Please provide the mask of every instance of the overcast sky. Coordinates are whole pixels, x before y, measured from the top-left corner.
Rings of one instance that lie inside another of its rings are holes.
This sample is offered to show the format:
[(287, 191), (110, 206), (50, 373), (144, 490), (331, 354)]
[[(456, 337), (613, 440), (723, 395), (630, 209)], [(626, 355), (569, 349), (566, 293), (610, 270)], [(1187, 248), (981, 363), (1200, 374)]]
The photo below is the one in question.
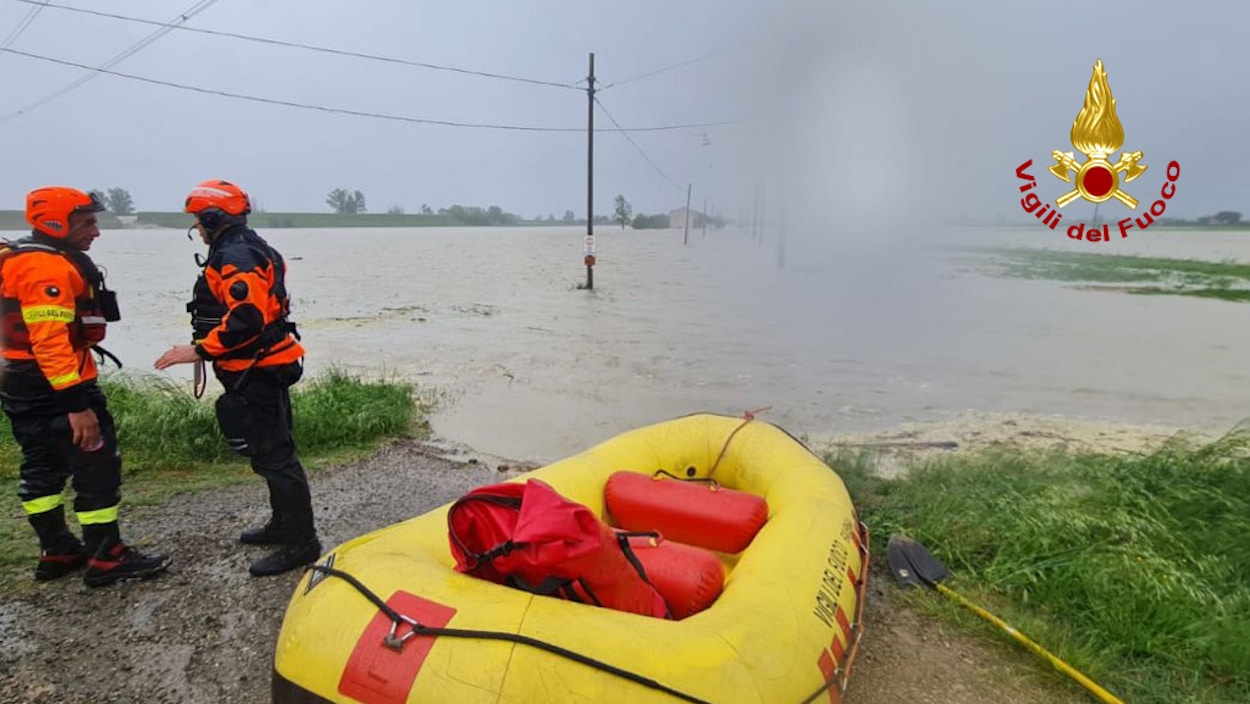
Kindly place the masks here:
[[(647, 213), (681, 206), (690, 181), (696, 208), (704, 197), (730, 217), (745, 211), (758, 180), (770, 205), (785, 191), (787, 208), (796, 213), (832, 210), (866, 226), (892, 215), (919, 222), (932, 215), (1019, 214), (1014, 168), (1029, 157), (1049, 199), (1068, 189), (1045, 172), (1051, 150), (1072, 151), (1068, 136), (1097, 58), (1104, 61), (1129, 150), (1143, 150), (1148, 172), (1124, 189), (1147, 204), (1155, 198), (1169, 160), (1179, 161), (1183, 174), (1168, 213), (1191, 218), (1223, 209), (1250, 211), (1245, 168), (1250, 147), (1243, 133), (1250, 121), (1250, 4), (1230, 2), (895, 2), (684, 0), (609, 2), (594, 0), (419, 2), (415, 0), (217, 0), (185, 25), (560, 83), (581, 81), (593, 50), (600, 87), (717, 52), (715, 58), (607, 88), (598, 97), (624, 128), (749, 119), (751, 124), (632, 134), (659, 172), (619, 133), (596, 133), (595, 174), (596, 213), (608, 213), (617, 192)], [(250, 190), (266, 210), (328, 210), (323, 198), (334, 187), (362, 190), (375, 213), (392, 206), (496, 205), (527, 217), (586, 209), (586, 135), (474, 129), (398, 122), (254, 103), (100, 75), (76, 89), (0, 123), (0, 209), (20, 208), (27, 189), (52, 182), (88, 188), (126, 187), (143, 210), (178, 210), (187, 188), (205, 177), (231, 178)], [(426, 119), (585, 130), (586, 92), (316, 53), (176, 30), (112, 67), (139, 76), (267, 98)], [(193, 0), (53, 0), (10, 45), (17, 50), (96, 67), (154, 31), (150, 25), (71, 13), (53, 6), (72, 5), (165, 22), (196, 4)], [(78, 80), (82, 70), (0, 53), (0, 119)], [(33, 7), (17, 0), (0, 0), (0, 45)], [(1075, 219), (1093, 208), (1080, 201), (1067, 209)], [(596, 127), (613, 127), (597, 109)]]

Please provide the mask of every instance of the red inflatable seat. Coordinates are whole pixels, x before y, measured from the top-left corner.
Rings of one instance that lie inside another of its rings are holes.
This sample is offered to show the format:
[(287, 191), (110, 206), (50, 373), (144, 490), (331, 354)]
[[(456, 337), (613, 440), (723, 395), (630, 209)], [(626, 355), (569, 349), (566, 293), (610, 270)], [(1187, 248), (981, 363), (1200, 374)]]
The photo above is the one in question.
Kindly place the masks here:
[(662, 539), (657, 539), (647, 536), (630, 536), (629, 545), (643, 567), (648, 581), (663, 597), (674, 620), (680, 620), (706, 609), (714, 603), (723, 591), (725, 574), (721, 561), (711, 551)]
[(663, 476), (656, 477), (636, 472), (621, 471), (611, 475), (605, 487), (605, 500), (607, 509), (617, 526), (628, 531), (657, 531), (667, 540), (730, 554), (739, 553), (747, 547), (767, 520), (769, 507), (762, 497), (746, 492), (727, 488), (708, 482), (694, 482)]

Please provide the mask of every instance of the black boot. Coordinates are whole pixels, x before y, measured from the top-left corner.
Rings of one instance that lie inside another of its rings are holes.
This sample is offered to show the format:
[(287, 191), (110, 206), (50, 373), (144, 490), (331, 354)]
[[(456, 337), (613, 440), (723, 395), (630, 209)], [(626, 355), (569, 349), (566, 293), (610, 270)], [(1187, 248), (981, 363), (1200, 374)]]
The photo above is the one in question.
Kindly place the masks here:
[(280, 514), (275, 513), (263, 526), (244, 531), (240, 536), (240, 542), (249, 545), (265, 545), (282, 544), (284, 535), (284, 529)]
[(276, 551), (267, 556), (252, 563), (249, 568), (250, 574), (257, 577), (271, 576), (283, 573), (315, 562), (321, 555), (322, 546), (316, 536), (302, 540), (284, 544)]
[(84, 538), (91, 556), (82, 580), (89, 587), (105, 586), (121, 580), (146, 579), (162, 574), (169, 566), (171, 558), (162, 554), (147, 555), (123, 543), (120, 539), (117, 522), (84, 526)]
[(46, 581), (61, 577), (85, 565), (89, 556), (82, 543), (70, 531), (65, 521), (63, 506), (58, 506), (51, 510), (27, 516), (29, 521), (39, 537), (41, 548), (40, 558), (34, 572), (34, 578), (38, 581)]
[(310, 506), (302, 506), (295, 511), (282, 511), (275, 514), (274, 522), (282, 527), (282, 531), (279, 535), (281, 547), (271, 554), (252, 563), (248, 569), (251, 574), (258, 577), (277, 575), (306, 565), (316, 561), (320, 556), (322, 547), (317, 537)]

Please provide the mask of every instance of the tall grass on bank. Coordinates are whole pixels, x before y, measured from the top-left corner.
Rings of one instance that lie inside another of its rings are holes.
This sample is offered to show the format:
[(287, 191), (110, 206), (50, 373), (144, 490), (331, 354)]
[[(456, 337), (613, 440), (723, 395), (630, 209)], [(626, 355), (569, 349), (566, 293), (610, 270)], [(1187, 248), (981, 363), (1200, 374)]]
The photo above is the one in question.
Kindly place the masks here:
[[(214, 388), (201, 399), (163, 377), (115, 374), (101, 379), (117, 429), (123, 464), (123, 506), (154, 501), (184, 491), (255, 480), (246, 460), (228, 449), (217, 426), (213, 403), (218, 393)], [(369, 450), (380, 442), (418, 429), (424, 420), (409, 384), (391, 381), (366, 381), (334, 368), (319, 377), (304, 380), (292, 388), (294, 434), (299, 453), (307, 466), (344, 452)], [(13, 575), (11, 569), (32, 567), (38, 547), (16, 497), (19, 474), (20, 451), (12, 437), (7, 417), (0, 417), (0, 512), (0, 590)]]
[[(1250, 702), (1250, 451), (1250, 436), (1238, 432), (1201, 447), (1177, 438), (1149, 456), (995, 451), (950, 456), (914, 467), (906, 477), (886, 481), (871, 474), (872, 456), (843, 454), (827, 458), (846, 480), (862, 516), (873, 530), (875, 555), (884, 555), (889, 534), (904, 533), (924, 543), (953, 573), (948, 584), (976, 600), (1128, 702), (1135, 704), (1229, 704)], [(992, 628), (929, 591), (915, 600), (982, 632)]]

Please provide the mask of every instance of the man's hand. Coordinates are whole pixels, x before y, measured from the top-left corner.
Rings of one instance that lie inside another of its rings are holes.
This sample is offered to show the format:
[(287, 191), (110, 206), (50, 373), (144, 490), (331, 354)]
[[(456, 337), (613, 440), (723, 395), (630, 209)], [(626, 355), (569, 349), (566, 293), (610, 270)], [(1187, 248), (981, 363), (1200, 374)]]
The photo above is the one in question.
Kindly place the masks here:
[(72, 431), (72, 440), (75, 445), (84, 451), (93, 451), (99, 449), (99, 444), (101, 440), (98, 419), (93, 410), (88, 409), (80, 412), (72, 412), (67, 414)]
[(186, 363), (190, 363), (194, 362), (200, 358), (196, 351), (196, 346), (189, 344), (187, 345), (178, 345), (171, 348), (164, 353), (155, 361), (154, 366), (157, 370), (163, 370), (176, 364)]

